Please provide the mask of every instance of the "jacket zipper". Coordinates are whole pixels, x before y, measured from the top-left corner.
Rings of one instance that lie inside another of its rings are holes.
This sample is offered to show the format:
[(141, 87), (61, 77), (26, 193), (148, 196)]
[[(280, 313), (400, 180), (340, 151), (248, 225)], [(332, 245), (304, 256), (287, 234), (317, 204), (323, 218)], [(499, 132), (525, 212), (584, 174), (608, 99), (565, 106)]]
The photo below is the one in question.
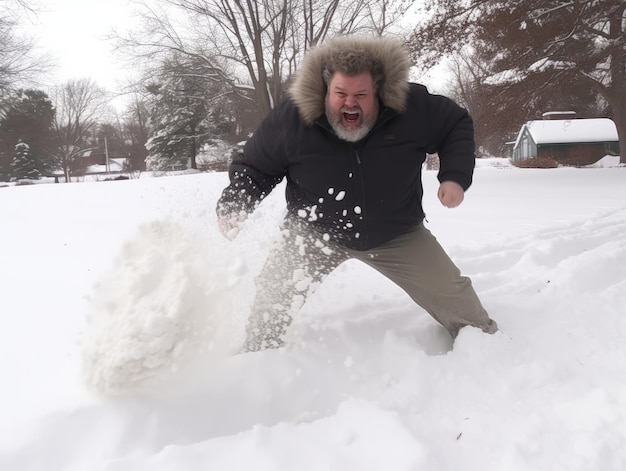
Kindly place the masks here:
[(367, 235), (368, 237), (367, 223), (366, 192), (365, 183), (362, 170), (362, 162), (360, 156), (359, 149), (355, 146), (353, 146), (354, 151), (357, 164), (358, 177), (362, 196), (362, 200), (360, 208), (360, 213), (356, 215), (361, 218), (363, 223), (363, 230), (357, 233), (359, 234), (358, 242), (362, 242), (367, 246)]
[[(362, 217), (363, 225), (363, 231), (356, 233), (360, 236), (357, 240), (357, 246), (359, 241), (363, 241), (363, 245), (367, 246), (368, 233), (367, 226), (368, 224), (366, 215), (367, 213), (366, 206), (366, 190), (362, 170), (362, 163), (358, 148), (353, 142), (352, 146), (354, 153), (357, 166), (358, 177), (362, 196), (362, 206), (359, 207), (361, 212), (358, 216)], [(389, 113), (389, 108), (383, 108), (374, 127), (361, 142), (365, 142), (369, 136), (371, 134), (384, 123), (393, 117), (396, 113)], [(334, 131), (331, 126), (324, 124), (321, 120), (316, 120), (316, 125), (320, 126), (325, 130), (336, 136)]]
[[(361, 213), (359, 216), (362, 217), (363, 225), (363, 231), (358, 233), (359, 237), (358, 241), (363, 241), (364, 246), (368, 246), (368, 236), (369, 232), (367, 228), (368, 224), (366, 202), (366, 187), (362, 171), (362, 163), (357, 145), (353, 144), (353, 147), (357, 164), (358, 174), (362, 197), (362, 207), (360, 207)], [(383, 108), (375, 125), (361, 142), (365, 142), (370, 135), (378, 128), (394, 116), (394, 114), (390, 114), (388, 108)]]

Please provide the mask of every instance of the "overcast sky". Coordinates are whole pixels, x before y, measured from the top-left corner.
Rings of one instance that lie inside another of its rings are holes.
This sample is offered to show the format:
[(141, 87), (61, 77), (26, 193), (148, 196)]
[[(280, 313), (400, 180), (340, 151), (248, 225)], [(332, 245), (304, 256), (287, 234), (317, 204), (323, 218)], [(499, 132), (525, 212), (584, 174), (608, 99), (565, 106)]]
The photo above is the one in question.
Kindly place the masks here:
[(54, 56), (58, 63), (58, 68), (49, 80), (49, 84), (62, 83), (70, 79), (90, 77), (103, 87), (113, 91), (117, 89), (119, 81), (123, 81), (125, 74), (122, 62), (113, 54), (113, 44), (105, 39), (112, 29), (125, 30), (132, 27), (132, 4), (130, 0), (38, 0), (37, 14), (31, 14), (22, 24), (28, 34), (37, 37), (40, 47)]
[[(50, 77), (46, 77), (46, 85), (51, 86), (63, 83), (70, 79), (91, 78), (104, 88), (111, 92), (119, 92), (123, 87), (125, 79), (132, 72), (114, 51), (114, 44), (105, 38), (115, 29), (122, 33), (136, 27), (137, 23), (132, 13), (136, 6), (132, 0), (31, 0), (31, 4), (37, 9), (36, 14), (28, 14), (22, 23), (27, 35), (36, 37), (41, 48), (53, 55), (59, 66)], [(430, 75), (412, 78), (426, 84), (434, 91), (441, 92), (443, 83), (441, 69), (437, 67)]]

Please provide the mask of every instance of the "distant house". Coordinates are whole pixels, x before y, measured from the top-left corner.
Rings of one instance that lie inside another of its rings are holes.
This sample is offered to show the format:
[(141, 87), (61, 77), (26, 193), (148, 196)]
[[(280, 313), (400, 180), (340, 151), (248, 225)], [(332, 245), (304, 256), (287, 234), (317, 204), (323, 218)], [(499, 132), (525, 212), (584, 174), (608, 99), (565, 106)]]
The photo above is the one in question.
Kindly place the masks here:
[(84, 152), (73, 161), (71, 170), (73, 175), (92, 175), (116, 173), (117, 174), (124, 172), (127, 165), (127, 159), (120, 155), (115, 154), (107, 155), (104, 150), (91, 149)]
[(617, 130), (614, 122), (607, 118), (577, 119), (574, 112), (555, 112), (543, 114), (543, 120), (529, 121), (523, 125), (514, 144), (513, 155), (513, 161), (521, 161), (532, 157), (550, 158), (564, 165), (570, 165), (577, 166), (593, 164), (607, 155), (619, 155), (619, 142)]

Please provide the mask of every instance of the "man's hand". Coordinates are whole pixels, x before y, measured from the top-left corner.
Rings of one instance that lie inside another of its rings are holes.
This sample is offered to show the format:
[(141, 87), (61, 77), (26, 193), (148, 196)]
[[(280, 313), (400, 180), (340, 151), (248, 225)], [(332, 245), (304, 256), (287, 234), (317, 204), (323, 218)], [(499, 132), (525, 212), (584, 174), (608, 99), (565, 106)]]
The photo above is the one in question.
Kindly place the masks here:
[(462, 187), (457, 183), (452, 181), (443, 181), (440, 185), (437, 196), (442, 204), (446, 207), (450, 208), (454, 208), (458, 206), (463, 202), (464, 198), (464, 191)]
[(240, 224), (236, 217), (218, 217), (218, 226), (220, 231), (224, 237), (232, 241), (236, 237), (239, 232)]

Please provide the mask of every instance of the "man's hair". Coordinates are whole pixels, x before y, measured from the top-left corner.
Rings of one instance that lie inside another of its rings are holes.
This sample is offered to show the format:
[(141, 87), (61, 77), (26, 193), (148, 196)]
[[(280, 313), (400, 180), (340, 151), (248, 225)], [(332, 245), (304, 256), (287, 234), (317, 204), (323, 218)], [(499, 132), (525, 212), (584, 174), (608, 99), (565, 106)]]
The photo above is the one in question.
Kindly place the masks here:
[(365, 50), (352, 49), (354, 50), (340, 50), (330, 51), (323, 68), (322, 74), (324, 82), (327, 86), (335, 73), (340, 72), (349, 76), (355, 76), (364, 73), (370, 73), (372, 77), (375, 90), (378, 90), (381, 82), (384, 76), (384, 68), (380, 61), (375, 58), (372, 54)]

